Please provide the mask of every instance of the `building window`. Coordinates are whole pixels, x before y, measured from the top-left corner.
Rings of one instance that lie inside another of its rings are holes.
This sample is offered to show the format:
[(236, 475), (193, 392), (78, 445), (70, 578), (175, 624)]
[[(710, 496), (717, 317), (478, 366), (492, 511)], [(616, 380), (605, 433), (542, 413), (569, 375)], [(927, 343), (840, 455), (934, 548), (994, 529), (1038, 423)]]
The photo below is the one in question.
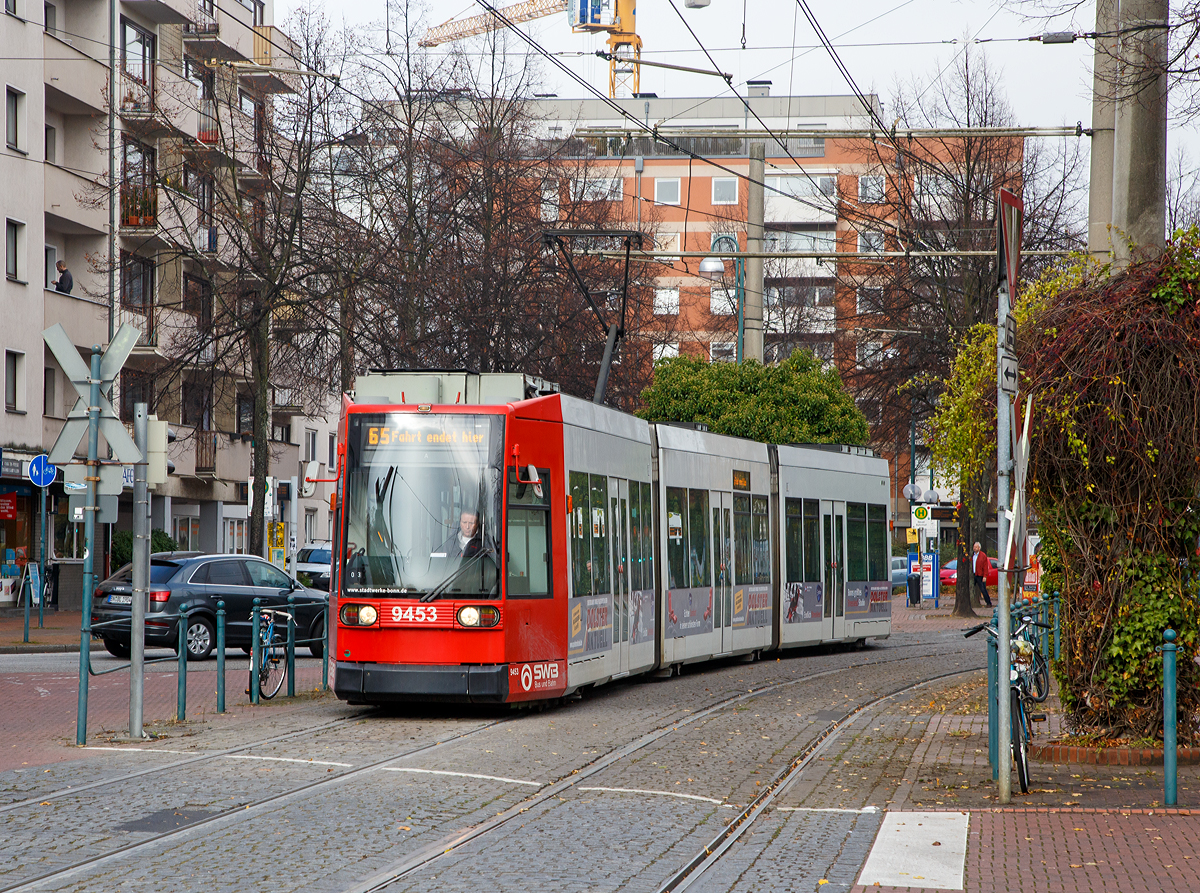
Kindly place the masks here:
[(152, 413), (154, 409), (154, 379), (152, 374), (130, 370), (124, 370), (121, 374), (120, 401), (119, 411), (121, 420), (127, 423), (133, 423), (135, 415), (135, 404), (140, 403), (146, 403)]
[(121, 48), (121, 66), (125, 75), (142, 85), (152, 88), (156, 55), (154, 34), (125, 19), (122, 19)]
[(333, 434), (328, 434), (328, 449), (327, 466), (330, 471), (336, 470), (336, 436)]
[(737, 299), (736, 288), (729, 288), (720, 284), (713, 284), (710, 289), (710, 313), (717, 315), (730, 315), (737, 312)]
[(5, 247), (6, 277), (10, 280), (20, 282), (23, 272), (23, 266), (20, 262), (20, 256), (23, 248), (24, 232), (24, 224), (11, 220), (6, 220), (6, 240)]
[(15, 16), (17, 15), (17, 5), (16, 7), (17, 0), (5, 0), (5, 13)]
[(154, 264), (152, 260), (122, 250), (121, 255), (121, 305), (141, 313), (146, 313), (153, 303), (153, 282)]
[(865, 230), (859, 232), (859, 244), (858, 248), (859, 252), (868, 253), (880, 253), (884, 251), (884, 236), (882, 232), (874, 230)]
[(8, 148), (18, 151), (23, 151), (21, 127), (25, 94), (9, 86), (6, 90), (6, 144)]
[(292, 443), (291, 438), (291, 424), (285, 424), (279, 425), (277, 424), (272, 426), (271, 440), (282, 443)]
[(832, 175), (812, 175), (802, 174), (775, 175), (765, 177), (765, 185), (768, 199), (775, 197), (809, 200), (821, 198), (830, 199), (836, 197), (836, 177)]
[(253, 431), (253, 419), (254, 401), (252, 395), (238, 394), (236, 400), (236, 417), (237, 433), (242, 434), (251, 434)]
[(200, 430), (207, 431), (211, 429), (212, 397), (211, 390), (206, 382), (195, 380), (185, 380), (182, 387), (182, 399), (181, 416), (183, 424)]
[(857, 289), (856, 298), (856, 311), (860, 314), (875, 314), (884, 312), (883, 299), (884, 291), (882, 287), (874, 286), (861, 286)]
[(721, 362), (736, 362), (736, 342), (712, 342), (710, 345), (710, 362), (714, 363)]
[(544, 221), (557, 221), (559, 214), (559, 188), (557, 182), (552, 183), (543, 184), (541, 188), (541, 219)]
[(56, 265), (57, 261), (57, 247), (50, 245), (46, 245), (44, 249), (44, 268), (45, 278), (44, 287), (48, 289), (54, 288), (53, 283), (57, 277)]
[(225, 519), (225, 535), (224, 554), (245, 554), (247, 550), (247, 523), (245, 519)]
[(679, 287), (655, 288), (654, 297), (654, 315), (677, 315), (679, 311)]
[(206, 326), (211, 323), (212, 315), (212, 287), (208, 282), (200, 278), (185, 274), (184, 279), (182, 306), (183, 311), (196, 317), (199, 323)]
[(624, 182), (622, 178), (578, 178), (573, 180), (573, 194), (576, 201), (589, 202), (618, 202), (623, 200), (624, 194)]
[[(44, 30), (52, 33), (57, 30), (57, 9), (53, 4), (44, 3)], [(8, 1), (15, 3), (15, 0)]]
[(862, 175), (858, 179), (859, 202), (875, 204), (883, 203), (885, 199), (884, 179), (883, 175)]
[(314, 542), (317, 538), (316, 532), (317, 520), (317, 510), (313, 509), (306, 509), (305, 513), (304, 528), (304, 542), (309, 543)]
[(680, 205), (680, 178), (656, 178), (655, 183), (655, 202), (664, 205)]
[(738, 177), (714, 177), (712, 181), (712, 203), (716, 205), (737, 204), (738, 200)]
[(304, 456), (304, 462), (316, 461), (317, 457), (317, 431), (309, 429), (305, 429)]
[[(656, 238), (657, 250), (662, 251), (676, 251), (680, 250), (681, 240), (681, 234), (677, 232), (663, 233)], [(657, 259), (660, 263), (669, 266), (673, 266), (681, 258), (664, 256)]]
[(24, 377), (24, 354), (12, 351), (6, 351), (4, 372), (5, 406), (7, 411), (23, 412), (25, 408), (24, 393), (25, 388)]
[(667, 343), (663, 344), (656, 344), (653, 348), (653, 355), (655, 361), (677, 357), (679, 354), (678, 343)]
[(47, 125), (45, 128), (45, 151), (44, 153), (45, 161), (49, 163), (56, 163), (56, 128)]
[(154, 149), (135, 140), (126, 139), (123, 146), (123, 159), (121, 193), (121, 220), (128, 226), (148, 226), (155, 224), (157, 207), (155, 187), (156, 169)]
[(43, 391), (43, 414), (50, 417), (58, 417), (56, 394), (56, 374), (53, 368), (48, 367), (44, 368)]

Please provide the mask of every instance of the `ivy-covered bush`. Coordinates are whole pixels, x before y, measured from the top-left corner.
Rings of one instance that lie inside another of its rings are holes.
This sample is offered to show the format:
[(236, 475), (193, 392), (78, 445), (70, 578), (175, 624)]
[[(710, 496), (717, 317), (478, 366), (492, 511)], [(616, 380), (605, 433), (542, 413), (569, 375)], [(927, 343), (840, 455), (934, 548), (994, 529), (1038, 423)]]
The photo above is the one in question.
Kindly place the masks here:
[(1019, 318), (1023, 388), (1034, 396), (1033, 441), (1030, 460), (1030, 496), (1042, 537), (1043, 588), (1062, 592), (1065, 649), (1056, 669), (1064, 707), (1075, 731), (1099, 736), (1148, 738), (1162, 733), (1162, 632), (1169, 627), (1178, 632), (1178, 699), (1181, 741), (1195, 741), (1200, 707), (1200, 669), (1196, 662), (1200, 616), (1200, 231), (1179, 232), (1160, 258), (1132, 264), (1119, 276), (1082, 260), (1035, 285), (1026, 296)]

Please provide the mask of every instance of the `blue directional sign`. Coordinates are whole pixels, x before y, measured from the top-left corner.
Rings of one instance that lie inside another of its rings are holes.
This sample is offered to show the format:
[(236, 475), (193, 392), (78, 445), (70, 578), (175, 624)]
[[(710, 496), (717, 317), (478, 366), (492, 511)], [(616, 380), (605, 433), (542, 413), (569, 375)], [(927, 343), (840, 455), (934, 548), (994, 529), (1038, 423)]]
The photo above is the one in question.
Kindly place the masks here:
[(49, 462), (47, 455), (43, 454), (33, 459), (30, 463), (28, 477), (35, 486), (46, 487), (53, 483), (57, 474), (57, 467)]

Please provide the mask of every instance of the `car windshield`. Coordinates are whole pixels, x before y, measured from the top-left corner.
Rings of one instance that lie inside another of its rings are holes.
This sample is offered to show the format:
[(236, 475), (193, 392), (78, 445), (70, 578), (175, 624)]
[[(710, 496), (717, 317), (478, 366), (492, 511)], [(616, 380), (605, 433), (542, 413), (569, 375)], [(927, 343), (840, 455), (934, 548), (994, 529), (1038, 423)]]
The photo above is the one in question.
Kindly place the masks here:
[[(165, 583), (170, 581), (180, 568), (180, 564), (173, 562), (152, 560), (150, 570), (150, 583)], [(109, 582), (132, 583), (132, 563), (125, 565), (109, 578)]]
[(324, 564), (329, 564), (331, 561), (331, 549), (324, 549), (311, 548), (300, 550), (297, 554), (297, 563)]
[(943, 567), (944, 569), (949, 570), (955, 570), (957, 567), (957, 559), (947, 562)]
[(388, 413), (352, 415), (348, 426), (346, 494), (347, 513), (345, 586), (347, 594), (415, 597), (443, 591), (453, 595), (498, 596), (498, 539), (503, 476), (504, 420), (501, 415), (471, 414)]

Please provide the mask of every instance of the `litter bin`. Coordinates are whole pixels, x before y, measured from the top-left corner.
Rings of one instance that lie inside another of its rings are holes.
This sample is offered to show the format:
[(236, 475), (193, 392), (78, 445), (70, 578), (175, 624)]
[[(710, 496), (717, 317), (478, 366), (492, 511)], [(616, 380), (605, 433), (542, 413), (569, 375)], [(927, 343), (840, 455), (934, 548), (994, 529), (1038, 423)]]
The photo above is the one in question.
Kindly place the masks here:
[(919, 606), (921, 602), (921, 574), (911, 573), (907, 576), (907, 583), (908, 603), (912, 606)]

